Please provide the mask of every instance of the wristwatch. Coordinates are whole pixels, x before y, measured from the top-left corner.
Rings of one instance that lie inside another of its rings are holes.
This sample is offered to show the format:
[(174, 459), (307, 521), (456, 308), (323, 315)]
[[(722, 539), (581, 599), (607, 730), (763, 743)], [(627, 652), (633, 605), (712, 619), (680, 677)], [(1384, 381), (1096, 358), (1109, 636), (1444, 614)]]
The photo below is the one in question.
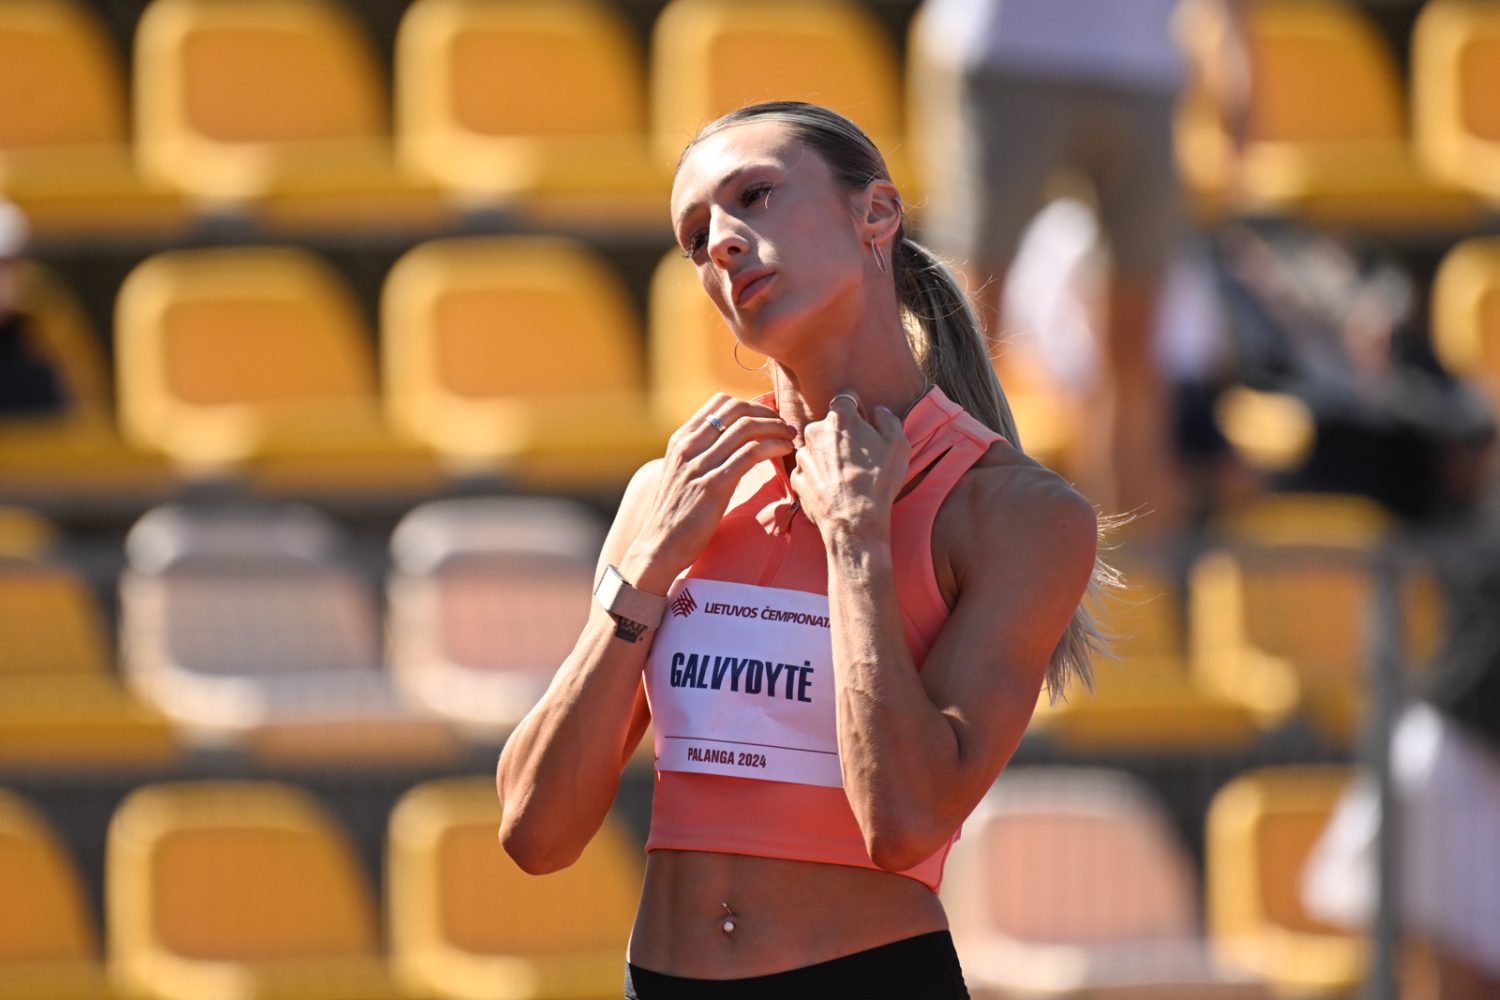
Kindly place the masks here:
[(595, 598), (616, 623), (615, 636), (635, 643), (645, 631), (658, 627), (664, 615), (667, 601), (665, 597), (637, 589), (625, 580), (614, 565), (609, 564), (594, 592)]

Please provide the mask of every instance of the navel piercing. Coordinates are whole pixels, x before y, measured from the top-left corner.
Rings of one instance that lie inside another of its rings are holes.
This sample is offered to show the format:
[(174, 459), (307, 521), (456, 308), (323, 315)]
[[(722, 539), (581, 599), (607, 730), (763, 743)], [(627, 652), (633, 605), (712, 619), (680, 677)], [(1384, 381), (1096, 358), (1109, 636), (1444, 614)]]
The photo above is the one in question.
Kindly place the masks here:
[(721, 906), (727, 916), (722, 922), (721, 929), (725, 935), (732, 935), (736, 928), (735, 916), (734, 912), (727, 902), (721, 902)]

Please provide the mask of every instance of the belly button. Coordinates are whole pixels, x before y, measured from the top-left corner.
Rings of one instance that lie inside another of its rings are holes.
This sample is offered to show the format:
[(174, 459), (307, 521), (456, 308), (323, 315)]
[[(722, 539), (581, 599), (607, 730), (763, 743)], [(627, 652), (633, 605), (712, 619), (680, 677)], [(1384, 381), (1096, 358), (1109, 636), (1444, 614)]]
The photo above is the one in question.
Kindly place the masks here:
[(737, 928), (736, 915), (727, 902), (721, 902), (721, 906), (725, 914), (721, 924), (721, 930), (727, 937), (731, 937)]

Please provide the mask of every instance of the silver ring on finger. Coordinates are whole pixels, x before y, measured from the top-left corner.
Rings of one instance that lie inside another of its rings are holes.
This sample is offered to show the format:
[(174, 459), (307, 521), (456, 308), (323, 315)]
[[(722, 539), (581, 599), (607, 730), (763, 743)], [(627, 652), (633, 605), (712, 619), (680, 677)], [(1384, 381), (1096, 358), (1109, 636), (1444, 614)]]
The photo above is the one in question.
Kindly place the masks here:
[(722, 434), (726, 431), (726, 426), (716, 415), (710, 414), (705, 418), (705, 422), (715, 430), (718, 434)]

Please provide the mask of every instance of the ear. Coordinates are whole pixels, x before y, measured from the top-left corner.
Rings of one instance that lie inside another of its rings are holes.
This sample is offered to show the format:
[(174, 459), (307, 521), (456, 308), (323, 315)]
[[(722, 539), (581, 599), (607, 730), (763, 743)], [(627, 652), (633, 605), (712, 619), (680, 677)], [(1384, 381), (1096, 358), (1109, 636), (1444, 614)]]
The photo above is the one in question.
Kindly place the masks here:
[(860, 206), (861, 240), (874, 240), (883, 244), (894, 238), (904, 219), (904, 208), (899, 191), (891, 181), (877, 179), (868, 184), (860, 194), (861, 201)]

